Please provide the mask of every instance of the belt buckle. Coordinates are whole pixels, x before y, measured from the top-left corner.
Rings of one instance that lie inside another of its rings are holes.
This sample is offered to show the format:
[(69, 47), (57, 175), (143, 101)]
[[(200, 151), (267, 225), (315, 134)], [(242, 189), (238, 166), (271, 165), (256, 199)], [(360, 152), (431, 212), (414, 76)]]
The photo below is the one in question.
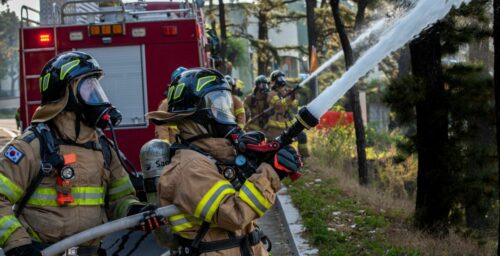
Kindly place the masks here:
[(253, 246), (258, 244), (259, 242), (260, 244), (261, 235), (260, 235), (258, 230), (256, 228), (255, 230), (249, 233), (248, 238), (250, 245), (252, 245)]
[(64, 254), (63, 256), (78, 256), (78, 247), (72, 247), (68, 249), (67, 249)]

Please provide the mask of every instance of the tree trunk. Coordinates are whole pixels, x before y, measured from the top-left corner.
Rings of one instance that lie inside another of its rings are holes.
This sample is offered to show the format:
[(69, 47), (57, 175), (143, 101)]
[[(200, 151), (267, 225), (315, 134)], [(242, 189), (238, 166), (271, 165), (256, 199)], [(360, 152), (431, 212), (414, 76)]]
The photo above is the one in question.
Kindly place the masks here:
[[(317, 47), (316, 46), (317, 35), (315, 25), (315, 13), (314, 11), (316, 7), (317, 1), (315, 0), (306, 0), (306, 10), (307, 20), (308, 42), (309, 64), (311, 68), (313, 47)], [(311, 91), (311, 98), (315, 98), (319, 92), (317, 80), (318, 79), (314, 78), (309, 82), (309, 87)], [(314, 70), (309, 70), (310, 74)]]
[[(216, 29), (216, 23), (215, 19), (211, 19), (211, 27), (212, 29)], [(209, 8), (213, 13), (214, 11), (213, 4), (213, 0), (209, 0)]]
[[(260, 42), (268, 41), (268, 32), (267, 19), (266, 12), (261, 10), (259, 10), (258, 15), (258, 38)], [(267, 51), (263, 48), (265, 47), (260, 47), (259, 52), (257, 52), (257, 56), (258, 60), (257, 59), (258, 67), (258, 74), (267, 74), (267, 70), (269, 57), (265, 55), (267, 54)]]
[(409, 75), (411, 68), (411, 56), (410, 52), (409, 47), (406, 46), (401, 49), (400, 50), (400, 54), (397, 62), (398, 64), (398, 72), (397, 79), (400, 79), (408, 75)]
[[(500, 128), (500, 67), (500, 49), (497, 47), (500, 43), (500, 0), (494, 0), (493, 2), (494, 22), (493, 20), (494, 38), (494, 75), (495, 97), (495, 102), (496, 124), (496, 139), (497, 147), (498, 167), (498, 191), (500, 191)], [(500, 256), (500, 222), (499, 220), (498, 230), (498, 234), (497, 255)], [(500, 215), (500, 207), (499, 209), (499, 217)]]
[[(359, 99), (359, 92), (355, 84), (348, 92), (349, 103), (353, 112), (354, 121), (356, 137), (356, 141), (358, 161), (358, 168), (359, 182), (361, 185), (365, 185), (369, 183), (366, 155), (366, 147), (364, 126), (363, 125), (361, 109)], [(346, 64), (346, 69), (349, 69), (354, 63), (353, 52), (344, 26), (341, 20), (339, 9), (339, 0), (330, 0), (330, 3), (335, 23), (340, 39)]]
[(219, 22), (221, 34), (220, 42), (221, 56), (222, 65), (221, 66), (221, 71), (224, 75), (227, 71), (226, 60), (226, 46), (227, 38), (226, 27), (225, 10), (225, 6), (223, 0), (219, 0), (219, 6), (218, 4), (219, 12)]
[(445, 95), (445, 91), (441, 63), (441, 49), (438, 25), (435, 26), (418, 38), (410, 43), (410, 50), (412, 58), (412, 69), (413, 75), (422, 81), (424, 89), (424, 99), (416, 104), (417, 124), (417, 139), (418, 163), (417, 192), (415, 218), (415, 223), (419, 228), (439, 235), (447, 233), (447, 225), (448, 217), (451, 207), (450, 197), (448, 193), (451, 179), (447, 163), (446, 148), (448, 137), (448, 112)]
[(360, 30), (364, 25), (365, 16), (365, 12), (368, 2), (368, 0), (358, 0), (357, 7), (357, 11), (355, 21), (355, 30)]

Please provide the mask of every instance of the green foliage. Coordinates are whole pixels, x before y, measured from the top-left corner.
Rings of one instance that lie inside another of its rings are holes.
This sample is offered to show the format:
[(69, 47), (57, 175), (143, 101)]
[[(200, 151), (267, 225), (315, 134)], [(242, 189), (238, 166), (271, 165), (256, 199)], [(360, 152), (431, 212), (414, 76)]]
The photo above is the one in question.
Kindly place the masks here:
[(14, 79), (16, 78), (15, 76), (18, 65), (18, 35), (19, 21), (15, 13), (7, 8), (7, 10), (0, 12), (0, 30), (0, 81), (7, 75)]
[[(443, 68), (443, 73), (446, 86), (446, 98), (449, 112), (448, 153), (447, 160), (454, 179), (446, 181), (455, 204), (454, 209), (450, 216), (450, 220), (456, 223), (467, 222), (469, 227), (482, 228), (493, 225), (485, 220), (485, 216), (491, 213), (497, 193), (496, 160), (496, 147), (494, 139), (494, 124), (491, 117), (494, 116), (494, 95), (492, 79), (490, 75), (484, 72), (481, 66), (464, 64), (459, 64)], [(399, 151), (397, 161), (406, 161), (416, 150), (415, 106), (423, 99), (423, 85), (410, 76), (391, 82), (383, 98), (394, 112), (394, 119), (405, 132), (406, 138), (397, 143)], [(494, 222), (494, 217), (489, 219)]]
[(358, 201), (348, 197), (336, 188), (338, 181), (333, 178), (328, 178), (318, 182), (314, 181), (315, 177), (313, 173), (307, 173), (298, 181), (289, 185), (289, 192), (291, 193), (293, 202), (300, 210), (304, 225), (312, 243), (319, 249), (319, 255), (420, 255), (418, 251), (410, 248), (404, 248), (392, 245), (388, 241), (386, 232), (390, 229), (390, 224), (384, 215), (376, 212), (365, 207)]
[(227, 39), (226, 52), (227, 58), (234, 66), (239, 67), (243, 66), (250, 61), (249, 59), (247, 42), (244, 39), (240, 38), (232, 38), (232, 37)]
[(350, 161), (352, 156), (355, 152), (355, 135), (353, 125), (350, 126), (337, 126), (330, 129), (320, 130), (313, 130), (311, 136), (312, 153), (321, 161), (326, 161), (322, 163), (342, 170), (346, 163)]

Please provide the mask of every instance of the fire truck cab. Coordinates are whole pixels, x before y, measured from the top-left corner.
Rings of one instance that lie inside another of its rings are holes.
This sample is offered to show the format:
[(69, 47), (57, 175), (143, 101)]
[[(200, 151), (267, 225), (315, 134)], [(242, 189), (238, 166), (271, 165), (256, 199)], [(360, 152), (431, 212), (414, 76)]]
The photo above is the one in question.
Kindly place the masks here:
[(32, 115), (40, 103), (39, 75), (45, 63), (57, 54), (67, 51), (76, 50), (85, 52), (95, 57), (105, 72), (101, 83), (110, 100), (122, 113), (123, 119), (116, 131), (117, 140), (122, 150), (135, 166), (139, 167), (139, 150), (143, 144), (154, 137), (154, 125), (148, 122), (144, 116), (147, 112), (156, 110), (164, 96), (171, 72), (180, 66), (188, 67), (209, 66), (208, 56), (205, 50), (206, 38), (202, 11), (198, 8), (200, 3), (176, 2), (146, 2), (124, 3), (120, 1), (106, 1), (102, 0), (59, 1), (64, 3), (59, 6), (53, 3), (52, 14), (41, 22), (29, 17), (37, 14), (36, 10), (23, 6), (21, 13), (20, 46), (20, 107), (23, 129), (28, 126)]

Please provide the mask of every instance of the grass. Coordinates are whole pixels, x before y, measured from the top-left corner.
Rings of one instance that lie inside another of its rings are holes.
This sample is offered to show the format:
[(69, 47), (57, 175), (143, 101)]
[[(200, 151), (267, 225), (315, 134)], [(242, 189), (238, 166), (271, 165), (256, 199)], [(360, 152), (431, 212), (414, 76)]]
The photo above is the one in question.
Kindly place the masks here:
[(320, 159), (310, 159), (301, 179), (294, 183), (287, 184), (294, 203), (301, 213), (306, 231), (311, 243), (319, 249), (319, 255), (442, 255), (495, 255), (496, 244), (490, 242), (483, 245), (472, 239), (468, 240), (452, 232), (448, 237), (441, 239), (419, 232), (412, 227), (411, 222), (413, 214), (414, 202), (409, 199), (394, 198), (390, 193), (384, 193), (372, 187), (360, 187), (355, 178), (341, 171), (322, 165)]

